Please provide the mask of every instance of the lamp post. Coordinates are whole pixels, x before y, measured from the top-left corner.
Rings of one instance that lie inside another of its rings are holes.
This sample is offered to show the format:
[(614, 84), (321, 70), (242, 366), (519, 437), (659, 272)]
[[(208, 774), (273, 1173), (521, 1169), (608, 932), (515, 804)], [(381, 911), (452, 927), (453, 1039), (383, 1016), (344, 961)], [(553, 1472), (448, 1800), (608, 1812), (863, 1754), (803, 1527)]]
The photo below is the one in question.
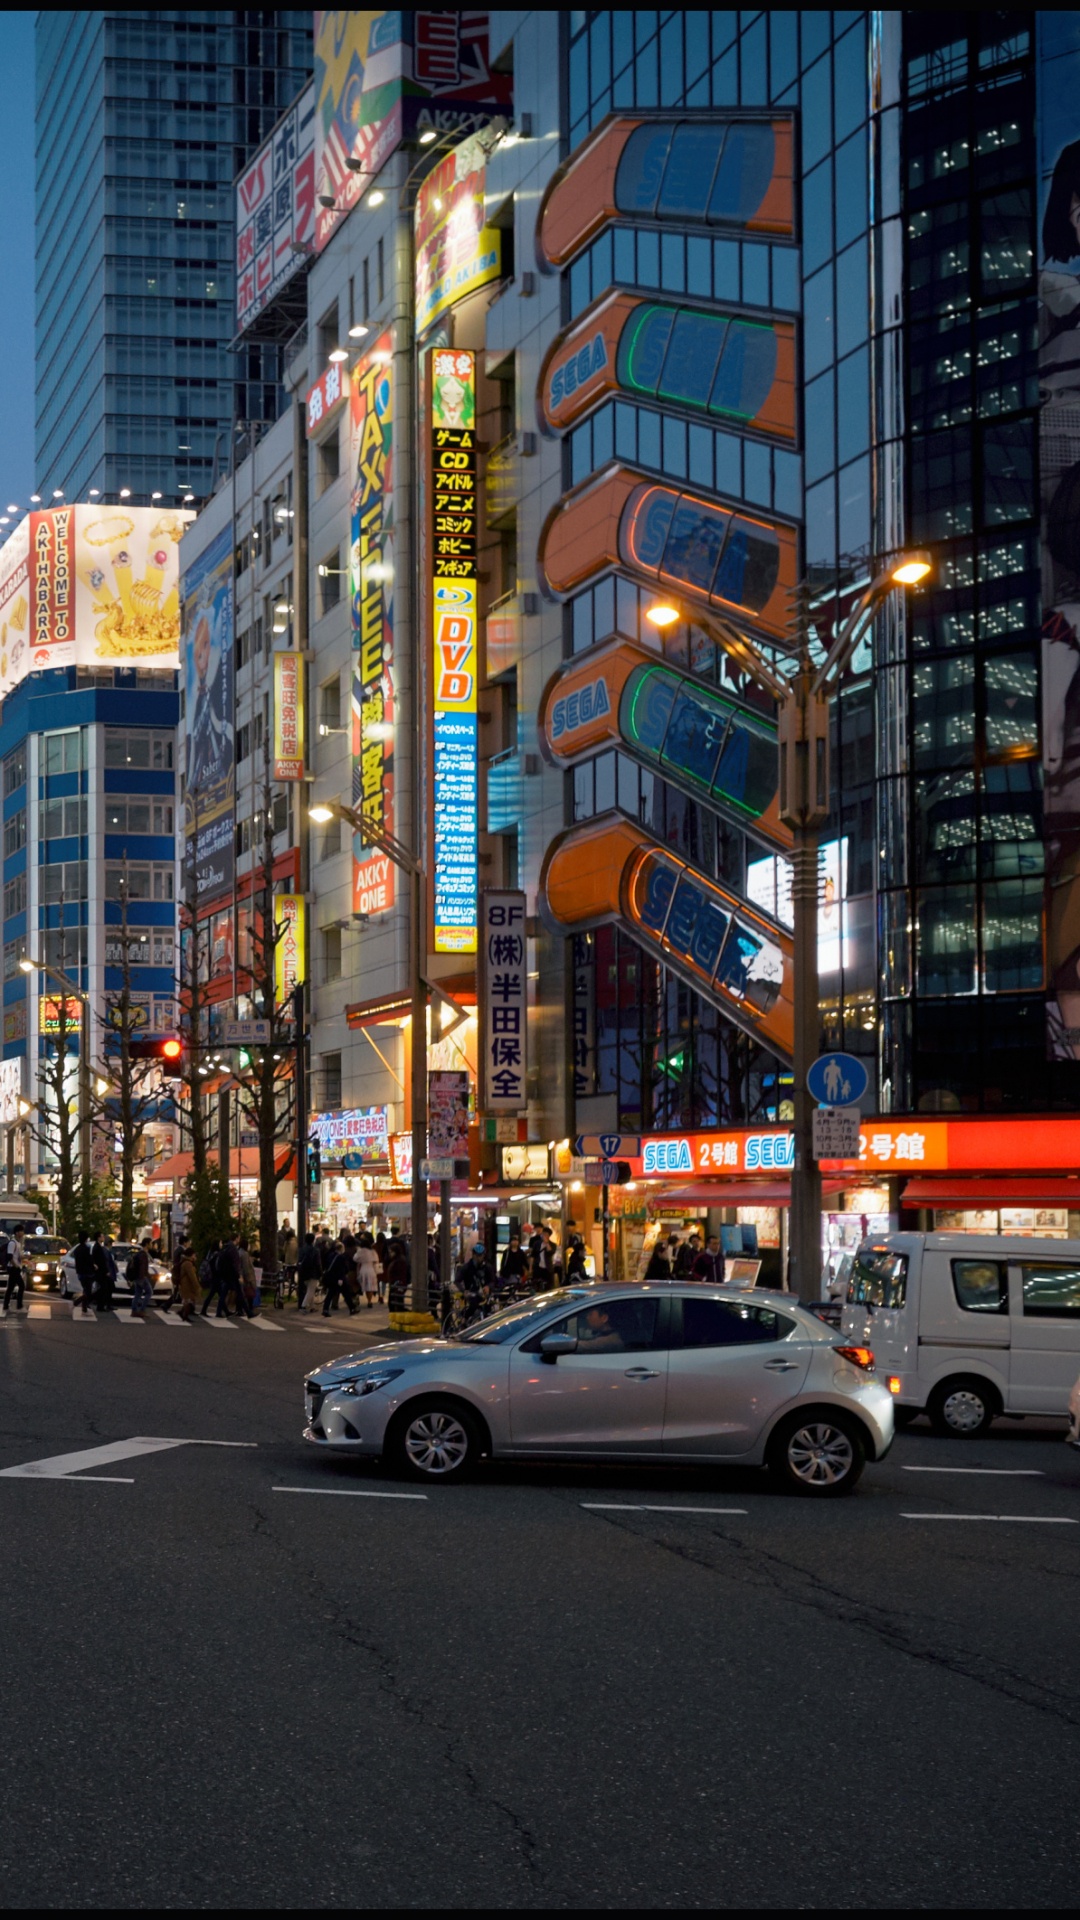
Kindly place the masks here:
[(83, 1208), (89, 1203), (91, 1176), (91, 1088), (90, 1065), (90, 996), (62, 970), (28, 954), (20, 960), (20, 969), (26, 973), (42, 972), (60, 983), (65, 992), (80, 1001), (79, 1098), (80, 1128), (80, 1181)]
[[(815, 620), (812, 590), (804, 584), (796, 590), (792, 635), (782, 646), (790, 670), (784, 674), (760, 654), (759, 643), (726, 621), (676, 601), (658, 603), (645, 614), (660, 629), (682, 619), (694, 622), (719, 642), (735, 663), (778, 701), (779, 817), (792, 831), (793, 998), (793, 1157), (789, 1230), (789, 1284), (802, 1300), (817, 1300), (820, 1288), (821, 1250), (821, 1175), (813, 1154), (813, 1105), (806, 1078), (818, 1051), (820, 1035), (818, 959), (818, 869), (820, 832), (830, 812), (830, 700), (880, 604), (897, 588), (921, 584), (933, 570), (929, 554), (919, 551), (902, 555), (878, 567), (842, 622), (827, 623), (821, 603)], [(826, 658), (817, 666), (811, 654), (811, 629), (815, 629)], [(835, 603), (835, 596), (821, 596), (822, 603)]]
[[(363, 844), (380, 850), (410, 877), (409, 962), (411, 1009), (410, 1099), (412, 1123), (412, 1196), (410, 1242), (414, 1310), (425, 1310), (427, 1301), (420, 1305), (427, 1272), (427, 1184), (421, 1175), (421, 1164), (427, 1155), (427, 1023), (428, 989), (425, 974), (426, 935), (426, 877), (421, 859), (392, 834), (375, 827), (360, 812), (337, 801), (325, 801), (309, 807), (309, 818), (321, 824), (338, 817), (359, 835)], [(420, 838), (419, 815), (416, 834)]]

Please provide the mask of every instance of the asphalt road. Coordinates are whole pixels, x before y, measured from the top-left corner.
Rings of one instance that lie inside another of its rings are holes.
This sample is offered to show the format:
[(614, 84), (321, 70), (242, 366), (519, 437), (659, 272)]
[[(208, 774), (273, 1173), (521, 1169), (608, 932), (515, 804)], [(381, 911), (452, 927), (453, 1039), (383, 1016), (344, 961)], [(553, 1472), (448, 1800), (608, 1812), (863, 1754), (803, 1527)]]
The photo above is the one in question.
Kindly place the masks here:
[[(6, 1764), (0, 1823), (0, 1899), (6, 1908), (365, 1908), (1046, 1907), (1073, 1905), (1077, 1875), (1072, 1794), (1080, 1750), (1080, 1462), (1049, 1424), (1002, 1427), (976, 1443), (939, 1441), (917, 1425), (846, 1502), (792, 1500), (749, 1472), (491, 1468), (473, 1482), (410, 1499), (412, 1484), (307, 1450), (301, 1443), (303, 1371), (351, 1343), (291, 1321), (284, 1335), (243, 1327), (74, 1324), (66, 1317), (0, 1326), (0, 1533), (7, 1628), (0, 1681)], [(86, 1451), (64, 1474), (11, 1475), (9, 1468)], [(206, 1443), (120, 1453), (138, 1436)]]

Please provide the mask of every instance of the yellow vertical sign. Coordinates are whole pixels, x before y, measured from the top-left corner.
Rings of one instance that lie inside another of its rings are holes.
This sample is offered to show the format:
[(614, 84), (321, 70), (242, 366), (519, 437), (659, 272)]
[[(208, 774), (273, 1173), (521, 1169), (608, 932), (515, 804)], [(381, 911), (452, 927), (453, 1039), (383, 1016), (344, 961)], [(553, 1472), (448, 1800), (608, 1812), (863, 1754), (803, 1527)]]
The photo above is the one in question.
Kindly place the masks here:
[(281, 930), (275, 949), (275, 977), (276, 1001), (280, 1005), (286, 1001), (297, 985), (306, 978), (306, 948), (304, 899), (297, 895), (276, 895), (273, 902), (275, 930)]

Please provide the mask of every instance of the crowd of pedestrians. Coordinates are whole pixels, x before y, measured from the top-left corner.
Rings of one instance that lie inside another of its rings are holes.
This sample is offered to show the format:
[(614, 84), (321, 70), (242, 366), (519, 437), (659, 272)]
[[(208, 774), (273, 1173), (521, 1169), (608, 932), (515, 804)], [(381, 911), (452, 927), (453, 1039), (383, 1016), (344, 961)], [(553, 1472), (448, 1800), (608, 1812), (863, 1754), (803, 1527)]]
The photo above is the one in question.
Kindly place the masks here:
[(701, 1233), (693, 1228), (684, 1240), (673, 1230), (667, 1236), (658, 1238), (653, 1248), (643, 1276), (645, 1280), (675, 1279), (696, 1281), (705, 1284), (722, 1284), (724, 1279), (724, 1258), (719, 1237), (713, 1234), (703, 1243)]

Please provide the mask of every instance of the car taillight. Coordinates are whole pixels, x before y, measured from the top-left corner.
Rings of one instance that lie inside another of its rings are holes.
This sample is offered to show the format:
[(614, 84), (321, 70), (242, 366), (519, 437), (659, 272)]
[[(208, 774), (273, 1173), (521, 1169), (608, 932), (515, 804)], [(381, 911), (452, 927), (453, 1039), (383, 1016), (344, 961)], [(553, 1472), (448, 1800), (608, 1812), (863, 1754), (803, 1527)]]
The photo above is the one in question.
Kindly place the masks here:
[(839, 1346), (834, 1351), (841, 1357), (862, 1369), (868, 1371), (874, 1371), (875, 1360), (874, 1351), (864, 1346)]

